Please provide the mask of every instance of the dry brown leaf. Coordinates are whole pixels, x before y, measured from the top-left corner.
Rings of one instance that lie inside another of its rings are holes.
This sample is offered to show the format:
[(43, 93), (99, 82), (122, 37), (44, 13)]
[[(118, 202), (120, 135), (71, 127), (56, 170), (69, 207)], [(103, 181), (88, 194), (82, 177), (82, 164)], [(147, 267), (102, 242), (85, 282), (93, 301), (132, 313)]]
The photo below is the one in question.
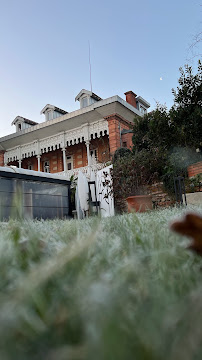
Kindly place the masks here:
[(189, 213), (185, 215), (185, 216), (182, 220), (174, 221), (171, 225), (171, 230), (172, 230), (182, 235), (188, 236), (188, 237), (192, 238), (192, 241), (188, 248), (194, 251), (200, 255), (201, 257), (202, 255), (202, 217), (195, 213)]

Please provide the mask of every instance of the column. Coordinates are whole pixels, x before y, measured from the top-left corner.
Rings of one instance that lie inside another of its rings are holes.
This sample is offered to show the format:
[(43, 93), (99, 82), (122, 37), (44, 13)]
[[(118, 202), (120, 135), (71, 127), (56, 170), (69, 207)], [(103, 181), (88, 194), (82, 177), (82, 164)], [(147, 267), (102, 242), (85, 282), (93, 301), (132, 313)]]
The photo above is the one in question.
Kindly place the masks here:
[(89, 148), (90, 142), (91, 141), (87, 140), (85, 142), (87, 150), (87, 154), (88, 166), (92, 165), (91, 164), (90, 149)]
[(39, 155), (37, 155), (38, 163), (38, 171), (40, 171), (40, 160), (41, 156)]
[(65, 172), (67, 171), (67, 167), (66, 156), (66, 148), (64, 147), (62, 148), (63, 156), (63, 168)]
[(121, 130), (120, 123), (124, 120), (117, 114), (113, 114), (106, 117), (104, 118), (108, 121), (109, 135), (109, 143), (110, 151), (111, 157), (117, 149), (120, 148), (121, 140)]
[(19, 168), (21, 168), (22, 162), (22, 160), (20, 159), (18, 160), (19, 164)]

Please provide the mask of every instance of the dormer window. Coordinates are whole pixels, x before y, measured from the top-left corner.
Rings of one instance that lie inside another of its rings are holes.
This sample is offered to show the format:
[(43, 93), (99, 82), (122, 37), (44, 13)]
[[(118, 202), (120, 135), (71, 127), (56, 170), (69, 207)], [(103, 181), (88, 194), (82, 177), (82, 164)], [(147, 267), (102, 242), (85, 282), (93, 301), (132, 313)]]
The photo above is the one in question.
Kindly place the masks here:
[(141, 104), (140, 106), (140, 111), (144, 116), (147, 112), (147, 111)]
[(45, 121), (47, 121), (55, 119), (59, 117), (68, 113), (68, 112), (57, 107), (53, 105), (48, 104), (41, 110), (40, 114), (44, 114), (45, 116)]
[(150, 106), (150, 104), (144, 99), (140, 96), (139, 95), (136, 99), (137, 104), (137, 108), (140, 112), (142, 116), (143, 115), (147, 114), (147, 110)]
[(20, 116), (18, 116), (13, 120), (12, 125), (15, 125), (16, 127), (16, 132), (23, 130), (24, 130), (30, 127), (39, 124), (33, 121)]
[(87, 98), (86, 96), (81, 99), (81, 104), (82, 108), (89, 106), (88, 105), (88, 96)]
[(92, 92), (84, 89), (83, 88), (77, 96), (76, 95), (75, 101), (77, 101), (77, 99), (80, 103), (80, 108), (84, 108), (91, 105), (96, 102), (102, 100), (99, 96)]

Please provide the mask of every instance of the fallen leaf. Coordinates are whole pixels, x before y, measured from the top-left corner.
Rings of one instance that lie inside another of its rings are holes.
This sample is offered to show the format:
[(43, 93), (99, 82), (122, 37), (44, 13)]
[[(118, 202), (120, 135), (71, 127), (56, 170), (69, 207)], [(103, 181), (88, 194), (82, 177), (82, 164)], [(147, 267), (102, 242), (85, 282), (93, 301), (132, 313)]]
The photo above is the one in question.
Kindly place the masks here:
[(193, 213), (187, 213), (184, 218), (181, 220), (174, 221), (171, 225), (171, 230), (172, 230), (182, 235), (188, 236), (188, 237), (192, 238), (192, 241), (188, 248), (194, 251), (200, 255), (201, 257), (202, 255), (202, 217), (197, 214)]

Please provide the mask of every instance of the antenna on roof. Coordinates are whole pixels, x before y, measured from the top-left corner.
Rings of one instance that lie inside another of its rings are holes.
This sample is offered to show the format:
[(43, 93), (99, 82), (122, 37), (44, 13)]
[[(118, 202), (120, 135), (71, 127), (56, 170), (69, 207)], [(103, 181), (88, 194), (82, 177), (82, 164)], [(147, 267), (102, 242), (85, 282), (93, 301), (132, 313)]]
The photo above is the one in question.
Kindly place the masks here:
[(91, 93), (92, 91), (92, 86), (91, 71), (91, 60), (90, 47), (90, 43), (88, 40), (89, 48), (89, 65), (90, 77), (90, 81)]

